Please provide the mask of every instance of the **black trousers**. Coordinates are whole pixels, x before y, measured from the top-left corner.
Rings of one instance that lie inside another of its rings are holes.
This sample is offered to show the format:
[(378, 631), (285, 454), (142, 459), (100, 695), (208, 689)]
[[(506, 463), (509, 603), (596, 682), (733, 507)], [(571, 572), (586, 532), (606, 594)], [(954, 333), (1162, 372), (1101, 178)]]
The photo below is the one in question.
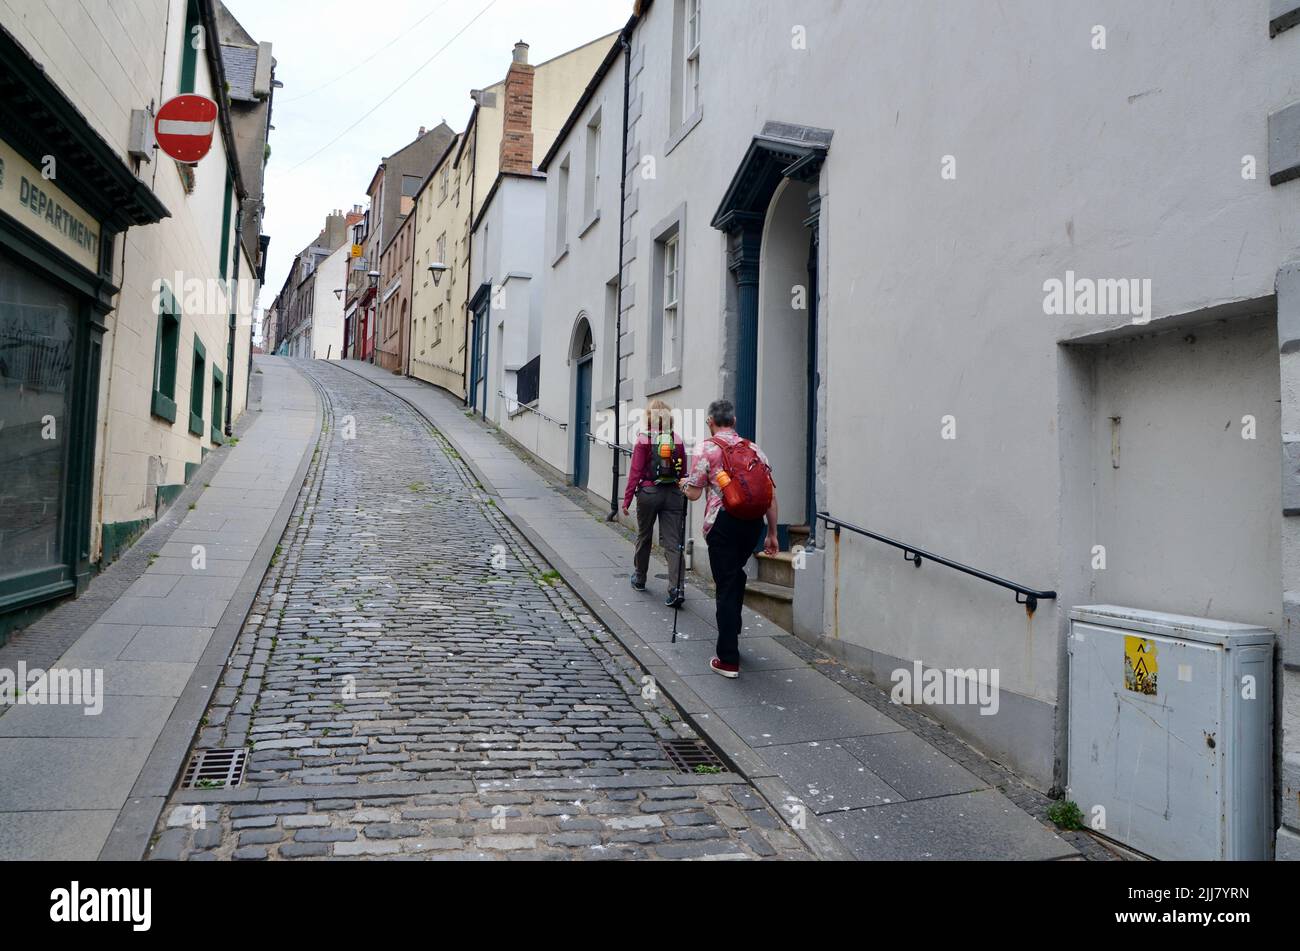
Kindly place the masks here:
[(717, 657), (723, 664), (738, 665), (740, 661), (738, 641), (742, 625), (742, 611), (747, 581), (745, 565), (754, 553), (764, 532), (764, 520), (743, 521), (721, 511), (707, 537), (710, 566), (716, 589), (716, 619), (718, 630)]

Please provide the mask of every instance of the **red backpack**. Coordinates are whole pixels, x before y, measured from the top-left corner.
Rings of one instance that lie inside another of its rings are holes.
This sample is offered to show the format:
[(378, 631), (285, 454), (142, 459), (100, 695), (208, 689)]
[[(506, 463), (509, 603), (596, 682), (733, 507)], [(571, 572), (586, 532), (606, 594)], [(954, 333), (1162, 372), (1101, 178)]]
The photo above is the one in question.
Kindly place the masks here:
[(725, 510), (734, 518), (749, 521), (761, 519), (767, 514), (773, 503), (775, 492), (770, 469), (761, 459), (752, 443), (743, 439), (730, 448), (717, 439), (710, 439), (722, 452), (724, 469), (732, 481), (723, 491), (723, 502)]

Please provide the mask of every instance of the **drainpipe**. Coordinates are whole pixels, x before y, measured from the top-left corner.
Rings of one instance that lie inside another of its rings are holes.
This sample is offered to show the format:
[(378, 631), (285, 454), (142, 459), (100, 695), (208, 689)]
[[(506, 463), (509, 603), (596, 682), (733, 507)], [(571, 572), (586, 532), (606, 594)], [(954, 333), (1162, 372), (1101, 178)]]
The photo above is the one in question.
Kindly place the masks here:
[[(621, 419), (621, 354), (622, 308), (624, 284), (624, 260), (627, 184), (628, 117), (630, 100), (630, 76), (631, 48), (626, 29), (619, 37), (624, 56), (624, 70), (622, 124), (622, 145), (620, 191), (620, 213), (615, 341), (614, 434), (615, 447), (620, 445)], [(612, 474), (611, 509), (608, 522), (617, 521), (620, 490), (620, 454), (616, 448), (612, 451)]]
[(235, 343), (237, 327), (239, 297), (238, 292), (240, 276), (240, 264), (242, 256), (242, 235), (243, 229), (242, 200), (237, 205), (237, 213), (234, 248), (235, 252), (234, 260), (231, 304), (232, 308), (229, 318), (227, 354), (227, 377), (223, 394), (225, 419), (224, 431), (227, 438), (233, 435), (232, 415), (233, 395), (233, 368), (235, 356)]

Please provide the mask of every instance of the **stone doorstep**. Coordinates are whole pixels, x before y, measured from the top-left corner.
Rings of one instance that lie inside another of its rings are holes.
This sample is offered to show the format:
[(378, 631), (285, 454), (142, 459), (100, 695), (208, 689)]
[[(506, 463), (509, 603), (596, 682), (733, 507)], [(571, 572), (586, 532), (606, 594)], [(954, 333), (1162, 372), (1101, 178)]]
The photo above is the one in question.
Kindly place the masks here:
[[(791, 814), (783, 807), (792, 798), (796, 798), (793, 790), (777, 777), (771, 776), (751, 781), (737, 766), (736, 761), (762, 762), (756, 752), (738, 737), (728, 744), (731, 750), (719, 749), (743, 783), (751, 785), (760, 792), (771, 809), (816, 858), (835, 861), (853, 861), (853, 854), (817, 822), (808, 822), (803, 830), (794, 828)], [(636, 658), (635, 646), (641, 644), (640, 639), (621, 617), (590, 589), (579, 573), (555, 552), (525, 519), (506, 506), (498, 504), (499, 509), (515, 527), (561, 575), (577, 596), (613, 635), (632, 659), (645, 669)], [(463, 447), (463, 443), (408, 397), (390, 387), (387, 383), (339, 362), (339, 367), (385, 390), (408, 405), (443, 436), (480, 483), (492, 493), (495, 487), (472, 456)], [(684, 721), (703, 738), (718, 732), (701, 724), (699, 716), (688, 712), (665, 683), (659, 682), (659, 688), (662, 694), (678, 711)], [(698, 777), (679, 776), (679, 779), (708, 779), (717, 785), (722, 776)], [(431, 385), (420, 386), (421, 391), (441, 395)], [(704, 705), (714, 721), (722, 722), (716, 712)]]

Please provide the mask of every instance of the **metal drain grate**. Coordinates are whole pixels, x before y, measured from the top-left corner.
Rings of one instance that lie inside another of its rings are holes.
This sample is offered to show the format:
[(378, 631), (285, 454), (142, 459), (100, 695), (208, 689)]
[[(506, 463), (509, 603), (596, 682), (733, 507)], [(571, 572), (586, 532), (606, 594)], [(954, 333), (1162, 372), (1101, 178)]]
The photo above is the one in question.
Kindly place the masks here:
[(244, 776), (248, 750), (242, 749), (217, 749), (197, 751), (188, 763), (181, 786), (184, 789), (205, 789), (230, 788), (240, 785)]
[(669, 759), (680, 772), (692, 774), (702, 772), (710, 773), (727, 771), (726, 765), (708, 745), (700, 740), (674, 740), (670, 741), (661, 741), (661, 746)]

